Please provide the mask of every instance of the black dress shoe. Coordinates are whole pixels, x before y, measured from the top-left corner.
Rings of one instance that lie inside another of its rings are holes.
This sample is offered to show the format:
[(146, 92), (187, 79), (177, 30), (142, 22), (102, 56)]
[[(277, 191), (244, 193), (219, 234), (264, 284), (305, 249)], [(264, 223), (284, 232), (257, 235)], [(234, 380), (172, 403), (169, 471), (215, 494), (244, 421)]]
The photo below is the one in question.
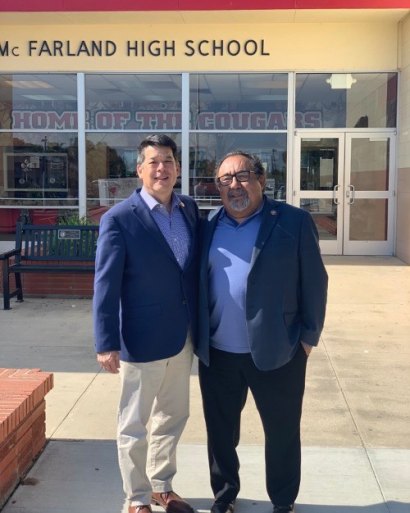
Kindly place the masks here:
[(229, 503), (221, 502), (215, 502), (212, 507), (210, 511), (210, 513), (234, 513), (234, 502)]
[(295, 513), (295, 510), (294, 505), (290, 505), (286, 506), (274, 506), (273, 513)]

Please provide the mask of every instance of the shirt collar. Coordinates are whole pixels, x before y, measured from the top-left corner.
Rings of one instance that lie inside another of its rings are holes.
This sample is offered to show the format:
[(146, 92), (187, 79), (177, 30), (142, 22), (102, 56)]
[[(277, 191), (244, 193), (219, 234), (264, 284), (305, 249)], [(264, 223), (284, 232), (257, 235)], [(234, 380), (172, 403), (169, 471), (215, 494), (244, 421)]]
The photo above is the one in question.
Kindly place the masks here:
[[(162, 205), (161, 203), (150, 194), (148, 192), (144, 186), (141, 188), (140, 195), (141, 197), (145, 202), (151, 211), (157, 207)], [(182, 202), (175, 193), (172, 193), (171, 202), (172, 200), (171, 206), (171, 210), (172, 210), (176, 207), (182, 206)]]

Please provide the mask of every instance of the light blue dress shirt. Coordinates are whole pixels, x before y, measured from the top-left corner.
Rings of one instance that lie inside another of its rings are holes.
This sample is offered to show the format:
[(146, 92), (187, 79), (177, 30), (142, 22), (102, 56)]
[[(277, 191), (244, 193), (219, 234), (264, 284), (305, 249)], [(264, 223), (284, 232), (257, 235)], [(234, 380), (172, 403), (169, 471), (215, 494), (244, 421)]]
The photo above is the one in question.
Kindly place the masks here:
[(253, 250), (261, 222), (262, 207), (242, 223), (238, 223), (227, 215), (223, 209), (217, 224), (209, 254), (209, 279), (211, 346), (224, 351), (235, 353), (249, 353), (250, 349), (246, 321), (246, 296), (247, 282)]
[(183, 268), (187, 260), (189, 253), (191, 241), (190, 233), (183, 214), (180, 209), (184, 207), (183, 203), (176, 194), (172, 193), (172, 204), (170, 212), (152, 196), (147, 191), (143, 186), (140, 193), (141, 197), (147, 205), (158, 227), (172, 250), (177, 261), (181, 268)]

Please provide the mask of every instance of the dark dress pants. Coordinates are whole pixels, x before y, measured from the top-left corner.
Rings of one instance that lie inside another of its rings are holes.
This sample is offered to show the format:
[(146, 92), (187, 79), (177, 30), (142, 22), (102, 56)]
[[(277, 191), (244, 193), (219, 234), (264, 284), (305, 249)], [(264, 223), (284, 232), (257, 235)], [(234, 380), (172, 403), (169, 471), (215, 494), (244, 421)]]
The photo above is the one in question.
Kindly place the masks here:
[(239, 461), (236, 450), (240, 435), (240, 419), (249, 388), (253, 395), (263, 426), (265, 437), (266, 487), (270, 499), (274, 505), (288, 505), (294, 503), (299, 490), (301, 469), (300, 423), (304, 390), (307, 357), (301, 345), (292, 360), (281, 368), (270, 371), (261, 371), (256, 368), (250, 354), (237, 354), (211, 349), (209, 368), (199, 361), (199, 375), (208, 440), (208, 454), (212, 489), (215, 497), (215, 501), (228, 503), (234, 501), (240, 489), (239, 470)]

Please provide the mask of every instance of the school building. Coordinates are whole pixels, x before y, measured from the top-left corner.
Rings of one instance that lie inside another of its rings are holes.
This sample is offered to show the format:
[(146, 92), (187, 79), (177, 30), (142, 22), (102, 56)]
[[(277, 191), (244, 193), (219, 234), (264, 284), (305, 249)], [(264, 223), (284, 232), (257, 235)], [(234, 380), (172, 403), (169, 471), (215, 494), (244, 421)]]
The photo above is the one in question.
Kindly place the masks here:
[(410, 265), (410, 0), (159, 0), (155, 3), (144, 0), (1, 0), (0, 13), (0, 252), (13, 247), (16, 220), (22, 216), (34, 223), (53, 223), (65, 216), (85, 216), (96, 220), (113, 204), (128, 196), (139, 183), (135, 175), (136, 146), (147, 134), (163, 132), (174, 138), (179, 146), (182, 171), (177, 190), (194, 197), (204, 212), (220, 204), (213, 178), (215, 162), (229, 150), (242, 149), (258, 154), (267, 170), (267, 195), (311, 211), (319, 230), (322, 253), (336, 255), (395, 255)]

